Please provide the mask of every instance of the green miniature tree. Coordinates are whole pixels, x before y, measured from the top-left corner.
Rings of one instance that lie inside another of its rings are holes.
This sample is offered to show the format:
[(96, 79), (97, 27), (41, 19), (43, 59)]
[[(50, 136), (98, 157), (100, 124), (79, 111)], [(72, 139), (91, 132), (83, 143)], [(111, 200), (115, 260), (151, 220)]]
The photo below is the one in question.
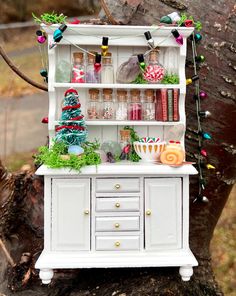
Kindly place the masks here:
[(80, 145), (86, 141), (87, 135), (87, 131), (85, 122), (84, 117), (81, 112), (81, 105), (79, 102), (78, 95), (77, 91), (73, 89), (70, 89), (65, 92), (65, 96), (63, 104), (62, 111), (61, 120), (59, 125), (56, 129), (57, 135), (56, 133), (55, 140), (57, 142), (62, 142), (66, 144), (66, 146), (75, 145)]

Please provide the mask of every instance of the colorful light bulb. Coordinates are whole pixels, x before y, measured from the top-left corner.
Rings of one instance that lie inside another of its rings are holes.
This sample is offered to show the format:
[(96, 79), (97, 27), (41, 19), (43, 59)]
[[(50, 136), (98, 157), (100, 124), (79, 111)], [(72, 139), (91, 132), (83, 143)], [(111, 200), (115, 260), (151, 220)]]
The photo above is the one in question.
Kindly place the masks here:
[(205, 149), (201, 149), (200, 153), (201, 153), (202, 156), (207, 157), (207, 151)]
[(203, 99), (207, 98), (207, 93), (203, 91), (200, 91), (199, 95), (201, 99)]
[(48, 124), (48, 117), (44, 117), (43, 119), (42, 117), (41, 123), (46, 124)]
[(195, 81), (199, 80), (199, 76), (198, 75), (194, 75), (193, 77), (186, 79), (186, 85), (188, 85)]
[(193, 21), (188, 19), (184, 21), (185, 28), (186, 27), (192, 27), (193, 25)]
[(108, 51), (108, 42), (109, 38), (107, 37), (103, 37), (102, 39), (102, 43), (101, 47), (102, 53), (101, 51), (102, 56), (106, 56), (106, 55)]
[(96, 52), (94, 67), (95, 72), (99, 72), (101, 68), (101, 55), (97, 53)]
[(139, 63), (139, 64), (142, 70), (145, 70), (146, 66), (145, 61), (144, 63), (144, 58), (143, 54), (139, 54), (137, 55)]
[(43, 77), (47, 77), (48, 74), (46, 69), (42, 69), (41, 71), (40, 69), (40, 75)]
[(202, 55), (198, 55), (200, 56), (196, 56), (195, 59), (196, 62), (200, 62), (201, 63), (205, 61), (205, 57)]
[(42, 44), (46, 42), (46, 36), (42, 35), (41, 36), (37, 36), (37, 39), (38, 43)]
[(200, 42), (202, 39), (202, 35), (200, 33), (196, 33), (194, 36), (194, 38), (196, 42)]
[(211, 135), (205, 132), (202, 132), (202, 137), (207, 140), (211, 140), (212, 139)]
[(207, 111), (199, 111), (199, 116), (205, 118), (206, 118), (210, 116), (211, 116), (211, 112)]
[(212, 164), (207, 164), (206, 166), (208, 170), (212, 169), (216, 169), (215, 166), (211, 165)]
[(66, 24), (62, 24), (59, 28), (55, 30), (53, 34), (53, 38), (55, 42), (60, 42), (63, 37), (62, 33), (67, 29), (67, 25)]
[(183, 45), (183, 36), (180, 34), (179, 33), (177, 29), (173, 29), (171, 32), (174, 37), (176, 41), (179, 45)]
[(144, 33), (146, 39), (148, 44), (151, 48), (155, 48), (154, 40), (152, 38), (150, 31), (148, 31)]

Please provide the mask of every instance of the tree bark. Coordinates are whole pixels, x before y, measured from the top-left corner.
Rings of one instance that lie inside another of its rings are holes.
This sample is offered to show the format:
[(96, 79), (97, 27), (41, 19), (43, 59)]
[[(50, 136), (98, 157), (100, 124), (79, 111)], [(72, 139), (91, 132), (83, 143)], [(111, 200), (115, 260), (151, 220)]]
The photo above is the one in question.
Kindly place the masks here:
[[(16, 295), (48, 295), (52, 296), (111, 295), (164, 295), (189, 295), (193, 296), (214, 295), (222, 295), (212, 274), (209, 246), (215, 227), (226, 202), (236, 177), (236, 163), (235, 154), (236, 136), (234, 128), (234, 111), (236, 100), (234, 92), (236, 83), (234, 79), (236, 67), (235, 60), (236, 47), (233, 43), (235, 39), (235, 4), (234, 0), (217, 1), (211, 0), (207, 1), (185, 0), (178, 1), (168, 0), (155, 1), (151, 0), (143, 1), (105, 0), (107, 6), (113, 19), (120, 23), (134, 25), (146, 25), (159, 24), (160, 17), (178, 9), (186, 9), (188, 15), (192, 15), (203, 23), (203, 39), (198, 48), (198, 53), (205, 55), (206, 59), (199, 72), (202, 90), (208, 93), (208, 97), (202, 104), (202, 109), (211, 111), (212, 116), (203, 123), (203, 129), (213, 135), (213, 140), (205, 143), (209, 158), (209, 162), (215, 166), (216, 170), (203, 170), (207, 180), (206, 195), (209, 199), (209, 203), (191, 203), (190, 212), (190, 245), (199, 262), (199, 267), (195, 268), (192, 280), (186, 283), (181, 281), (176, 268), (108, 269), (95, 269), (65, 272), (59, 271), (49, 287), (42, 287), (33, 268), (34, 263), (43, 247), (43, 179), (31, 173), (11, 175), (1, 166), (0, 173), (0, 201), (1, 231), (3, 240), (17, 265), (13, 268), (8, 266), (8, 274), (2, 272), (0, 276), (2, 292), (11, 296), (11, 290), (19, 290)], [(193, 98), (193, 87), (188, 87), (186, 100), (187, 120), (187, 126), (191, 129), (196, 129), (197, 125), (196, 117), (195, 102)], [(186, 132), (192, 138), (186, 137), (186, 150), (195, 154), (197, 145), (191, 132)], [(192, 198), (196, 197), (197, 191), (197, 177), (192, 177), (190, 189)], [(31, 252), (31, 259), (23, 267), (20, 259), (23, 252)], [(30, 279), (22, 288), (22, 280), (30, 269), (31, 273)], [(2, 271), (6, 270), (8, 265), (6, 261), (2, 260)], [(128, 6), (128, 12), (125, 16), (122, 4)], [(188, 68), (186, 76), (192, 77), (192, 69)], [(5, 258), (1, 251), (1, 258)], [(22, 277), (18, 275), (20, 269)], [(10, 291), (7, 287), (8, 282)]]

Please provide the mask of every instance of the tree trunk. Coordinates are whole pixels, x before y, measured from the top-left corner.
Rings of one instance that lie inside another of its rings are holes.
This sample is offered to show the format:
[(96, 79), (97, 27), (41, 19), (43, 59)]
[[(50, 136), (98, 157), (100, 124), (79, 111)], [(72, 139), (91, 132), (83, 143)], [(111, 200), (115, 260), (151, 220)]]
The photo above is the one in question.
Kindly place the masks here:
[[(211, 0), (207, 1), (185, 0), (178, 1), (168, 0), (148, 0), (144, 1), (132, 0), (105, 0), (112, 18), (118, 23), (134, 25), (146, 25), (159, 24), (160, 17), (178, 9), (186, 9), (188, 15), (192, 15), (203, 23), (203, 39), (198, 48), (198, 53), (205, 55), (206, 61), (199, 71), (202, 89), (208, 93), (208, 97), (202, 104), (203, 110), (208, 110), (212, 113), (211, 117), (203, 122), (203, 128), (213, 136), (213, 140), (204, 144), (209, 156), (209, 160), (217, 169), (213, 171), (203, 171), (207, 178), (206, 196), (210, 199), (209, 204), (201, 203), (191, 203), (190, 212), (190, 242), (191, 248), (199, 263), (199, 267), (195, 268), (192, 280), (186, 283), (181, 281), (176, 268), (169, 268), (95, 269), (64, 272), (59, 271), (52, 283), (49, 287), (42, 287), (33, 266), (43, 246), (43, 178), (30, 174), (22, 174), (10, 175), (1, 166), (0, 173), (0, 224), (3, 241), (17, 264), (15, 267), (7, 267), (6, 257), (0, 251), (2, 270), (0, 276), (1, 283), (0, 290), (7, 295), (11, 295), (10, 290), (20, 290), (15, 295), (81, 296), (86, 295), (143, 295), (189, 295), (193, 296), (214, 295), (222, 295), (215, 281), (211, 268), (209, 245), (217, 222), (223, 209), (236, 176), (235, 144), (234, 115), (233, 111), (236, 100), (234, 92), (236, 83), (234, 79), (236, 67), (235, 62), (235, 46), (233, 42), (235, 34), (235, 4), (234, 0), (217, 1)], [(192, 87), (188, 87), (186, 102), (187, 118), (187, 126), (191, 129), (197, 129), (195, 104)], [(186, 149), (192, 153), (196, 152), (197, 146), (194, 139), (186, 138)], [(197, 193), (197, 177), (191, 177), (191, 197), (195, 197)], [(28, 256), (26, 262), (22, 258), (22, 252), (30, 252), (32, 257)], [(191, 67), (187, 72), (187, 76), (193, 76)], [(10, 291), (7, 287), (8, 282)]]

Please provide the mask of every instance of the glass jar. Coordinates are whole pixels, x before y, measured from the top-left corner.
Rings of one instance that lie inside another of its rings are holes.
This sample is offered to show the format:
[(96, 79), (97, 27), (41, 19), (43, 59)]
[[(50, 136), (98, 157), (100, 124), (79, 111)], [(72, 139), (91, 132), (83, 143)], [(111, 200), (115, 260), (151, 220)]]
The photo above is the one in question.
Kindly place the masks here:
[(120, 157), (121, 160), (128, 160), (129, 158), (129, 154), (131, 149), (130, 130), (120, 130), (120, 143), (122, 151)]
[(99, 102), (99, 90), (97, 89), (90, 89), (89, 92), (89, 97), (90, 99), (87, 108), (87, 119), (90, 120), (96, 120), (101, 119), (101, 102)]
[(107, 54), (106, 52), (106, 56), (102, 56), (102, 62), (101, 79), (101, 83), (106, 84), (110, 84), (114, 83), (114, 70), (112, 62), (112, 55), (109, 51)]
[(128, 114), (127, 94), (127, 91), (125, 90), (117, 90), (117, 103), (116, 116), (116, 120), (127, 120)]
[(100, 83), (101, 81), (101, 70), (98, 71), (96, 70), (94, 65), (96, 61), (95, 62), (96, 52), (92, 52), (88, 54), (88, 61), (86, 73), (86, 82), (89, 83)]
[(114, 119), (115, 115), (115, 106), (112, 97), (112, 89), (103, 89), (103, 95), (102, 112), (102, 119), (110, 120)]
[(151, 84), (154, 83), (160, 83), (163, 79), (165, 74), (165, 70), (163, 66), (158, 62), (158, 52), (155, 48), (155, 50), (152, 50), (149, 54), (149, 60), (144, 72), (143, 75), (144, 80)]
[(129, 103), (128, 110), (128, 120), (141, 120), (142, 118), (142, 106), (140, 98), (140, 90), (133, 89), (130, 91), (131, 97), (131, 102)]
[(85, 83), (85, 69), (83, 53), (81, 52), (76, 52), (74, 53), (73, 54), (73, 61), (72, 74), (72, 78), (71, 82), (74, 83)]
[(154, 91), (150, 89), (146, 89), (148, 90), (145, 90), (144, 95), (143, 112), (143, 120), (152, 121), (150, 120), (155, 120), (155, 110), (154, 95)]

